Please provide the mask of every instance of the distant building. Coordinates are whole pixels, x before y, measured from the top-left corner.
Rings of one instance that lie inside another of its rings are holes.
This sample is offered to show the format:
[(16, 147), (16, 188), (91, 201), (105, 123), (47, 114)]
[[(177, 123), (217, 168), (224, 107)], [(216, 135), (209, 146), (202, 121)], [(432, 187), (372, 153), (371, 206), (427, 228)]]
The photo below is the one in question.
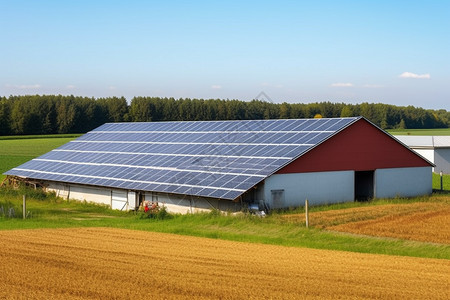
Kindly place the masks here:
[(450, 136), (406, 136), (400, 135), (395, 137), (415, 151), (435, 164), (433, 171), (437, 173), (442, 172), (446, 174), (450, 174)]
[(56, 192), (58, 196), (107, 204), (116, 209), (136, 209), (144, 200), (164, 204), (169, 211), (183, 213), (207, 210), (214, 208), (225, 211), (238, 211), (252, 205), (282, 208), (302, 206), (306, 199), (313, 205), (361, 200), (371, 198), (410, 197), (432, 193), (432, 164), (363, 117), (349, 118), (176, 122), (122, 123), (108, 123), (50, 152), (4, 173), (26, 181), (38, 182), (48, 190)]

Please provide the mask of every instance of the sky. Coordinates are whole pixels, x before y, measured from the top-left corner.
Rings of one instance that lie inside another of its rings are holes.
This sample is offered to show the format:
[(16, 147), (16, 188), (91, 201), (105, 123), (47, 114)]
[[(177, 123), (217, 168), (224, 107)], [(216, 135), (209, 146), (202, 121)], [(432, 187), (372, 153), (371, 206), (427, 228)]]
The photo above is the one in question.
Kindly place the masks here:
[(275, 102), (306, 103), (323, 101), (353, 103), (367, 102), (450, 110), (450, 1), (383, 1), (282, 1), (124, 1), (83, 1), (38, 1), (0, 0), (0, 96), (35, 94), (56, 94), (95, 97), (125, 96), (129, 101), (135, 96), (251, 100), (256, 98)]

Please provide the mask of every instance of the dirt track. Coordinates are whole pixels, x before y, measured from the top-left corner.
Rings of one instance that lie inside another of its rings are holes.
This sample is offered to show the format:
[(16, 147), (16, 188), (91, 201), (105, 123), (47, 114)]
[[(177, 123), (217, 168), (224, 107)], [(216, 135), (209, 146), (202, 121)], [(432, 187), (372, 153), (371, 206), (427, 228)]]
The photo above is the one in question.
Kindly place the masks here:
[(220, 298), (260, 299), (265, 298), (330, 298), (439, 299), (448, 299), (449, 288), (450, 261), (442, 260), (376, 255), (253, 244), (156, 233), (104, 228), (83, 228), (79, 229), (57, 229), (0, 231), (0, 298), (13, 299), (67, 299)]

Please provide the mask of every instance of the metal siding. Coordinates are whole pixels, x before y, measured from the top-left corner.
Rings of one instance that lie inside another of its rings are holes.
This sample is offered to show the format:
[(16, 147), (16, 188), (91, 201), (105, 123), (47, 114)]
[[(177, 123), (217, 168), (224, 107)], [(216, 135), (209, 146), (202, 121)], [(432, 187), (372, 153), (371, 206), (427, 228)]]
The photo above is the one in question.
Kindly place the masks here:
[(64, 198), (66, 198), (83, 201), (94, 202), (94, 203), (110, 205), (111, 203), (111, 190), (109, 189), (100, 188), (78, 185), (73, 185), (53, 183), (49, 183), (48, 191), (55, 191), (57, 195), (63, 195), (64, 193)]
[(435, 171), (437, 174), (441, 171), (446, 174), (450, 174), (450, 149), (446, 148), (442, 148), (444, 149), (435, 149), (434, 159), (435, 157), (434, 163), (436, 164)]
[(433, 141), (434, 147), (445, 148), (450, 148), (450, 136), (433, 136)]
[[(158, 202), (160, 206), (165, 206), (168, 212), (173, 213), (186, 214), (191, 212), (191, 206), (190, 201), (188, 196), (178, 196), (166, 194), (158, 194)], [(151, 201), (152, 197), (151, 198), (151, 193), (146, 193), (146, 199), (147, 199)]]
[(413, 197), (422, 195), (431, 194), (432, 190), (432, 172), (431, 167), (394, 168), (390, 169), (379, 169), (375, 171), (375, 198), (381, 198), (406, 197)]
[(231, 212), (239, 211), (241, 208), (239, 203), (236, 203), (225, 200), (214, 199), (199, 197), (194, 197), (182, 195), (168, 194), (162, 193), (158, 193), (158, 201), (160, 206), (165, 206), (168, 212), (173, 213), (185, 214), (189, 213), (204, 212), (208, 212), (214, 209), (219, 209), (223, 211), (233, 211)]
[(330, 203), (349, 202), (354, 200), (354, 171), (335, 171), (333, 172), (318, 172), (306, 173), (276, 174), (271, 176), (265, 180), (264, 188), (265, 192), (265, 201), (272, 208), (271, 197), (271, 191), (284, 189), (285, 193), (284, 198), (286, 208), (293, 207), (303, 206), (307, 198), (311, 205), (316, 205)]
[(433, 136), (414, 136), (396, 135), (395, 137), (402, 142), (407, 145), (411, 147), (433, 147)]
[(361, 119), (303, 155), (289, 164), (277, 172), (277, 174), (311, 172), (351, 170), (359, 171), (372, 170), (383, 168), (420, 167), (431, 166), (428, 162), (411, 150), (384, 132), (363, 119)]
[(69, 186), (70, 185), (61, 183), (55, 182), (48, 182), (48, 186), (45, 189), (46, 192), (54, 192), (58, 198), (59, 197), (60, 197), (67, 200), (67, 199), (69, 195)]
[(137, 208), (139, 205), (138, 200), (139, 202), (139, 200), (135, 191), (128, 191), (128, 208), (129, 210), (133, 210)]
[(128, 200), (127, 195), (127, 191), (113, 190), (111, 196), (111, 208), (114, 209), (123, 210), (127, 210), (127, 204)]

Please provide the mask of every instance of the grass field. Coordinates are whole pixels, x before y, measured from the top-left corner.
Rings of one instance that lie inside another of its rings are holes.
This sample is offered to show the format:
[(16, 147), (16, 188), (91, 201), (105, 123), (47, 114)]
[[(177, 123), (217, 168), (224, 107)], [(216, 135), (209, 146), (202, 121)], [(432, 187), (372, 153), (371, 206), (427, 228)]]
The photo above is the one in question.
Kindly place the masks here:
[[(369, 253), (376, 253), (407, 256), (450, 259), (450, 241), (437, 244), (430, 244), (433, 240), (422, 241), (418, 238), (415, 242), (401, 239), (381, 239), (377, 237), (360, 236), (352, 234), (343, 234), (332, 231), (324, 230), (317, 218), (312, 219), (316, 224), (316, 228), (305, 229), (303, 218), (296, 222), (289, 222), (284, 219), (284, 214), (275, 214), (265, 218), (261, 218), (244, 215), (232, 216), (223, 216), (214, 212), (209, 214), (175, 215), (163, 220), (142, 219), (140, 213), (114, 211), (105, 206), (101, 206), (75, 201), (69, 202), (29, 190), (18, 191), (3, 189), (0, 192), (0, 204), (3, 208), (5, 216), (0, 217), (0, 229), (7, 230), (22, 229), (84, 227), (110, 227), (188, 235), (202, 237), (297, 247), (303, 247)], [(397, 204), (412, 205), (416, 203), (427, 203), (431, 206), (448, 205), (448, 195), (437, 195), (420, 199), (415, 202), (408, 204), (411, 200), (399, 199), (395, 200)], [(343, 211), (354, 208), (363, 207), (381, 207), (387, 204), (381, 200), (370, 203), (349, 203), (333, 209), (330, 211)], [(30, 219), (21, 220), (21, 212), (22, 194), (27, 194), (27, 209), (30, 213)], [(9, 207), (15, 207), (18, 218), (9, 218), (5, 215)], [(446, 218), (439, 226), (447, 227), (450, 218)], [(313, 213), (323, 211), (324, 207), (312, 208)], [(372, 219), (370, 215), (357, 219), (363, 221)]]
[(189, 298), (194, 299), (289, 299), (310, 298), (319, 299), (448, 299), (448, 275), (450, 271), (450, 261), (381, 255), (286, 247), (217, 240), (176, 235), (108, 228), (75, 228), (71, 229), (50, 229), (7, 231), (0, 231), (0, 260), (2, 267), (0, 274), (0, 298), (11, 299), (157, 299)]
[(440, 128), (438, 129), (391, 129), (387, 130), (390, 134), (395, 135), (421, 135), (432, 136), (432, 135), (439, 136), (437, 135), (444, 136), (450, 136), (450, 128)]
[[(436, 190), (440, 190), (441, 188), (441, 179), (439, 174), (435, 173), (433, 173), (432, 186), (432, 188)], [(443, 174), (442, 182), (443, 184), (443, 190), (448, 191), (450, 191), (450, 174)]]
[(0, 183), (4, 177), (3, 172), (26, 162), (36, 157), (52, 150), (74, 139), (80, 135), (52, 135), (48, 136), (7, 136), (0, 137)]

